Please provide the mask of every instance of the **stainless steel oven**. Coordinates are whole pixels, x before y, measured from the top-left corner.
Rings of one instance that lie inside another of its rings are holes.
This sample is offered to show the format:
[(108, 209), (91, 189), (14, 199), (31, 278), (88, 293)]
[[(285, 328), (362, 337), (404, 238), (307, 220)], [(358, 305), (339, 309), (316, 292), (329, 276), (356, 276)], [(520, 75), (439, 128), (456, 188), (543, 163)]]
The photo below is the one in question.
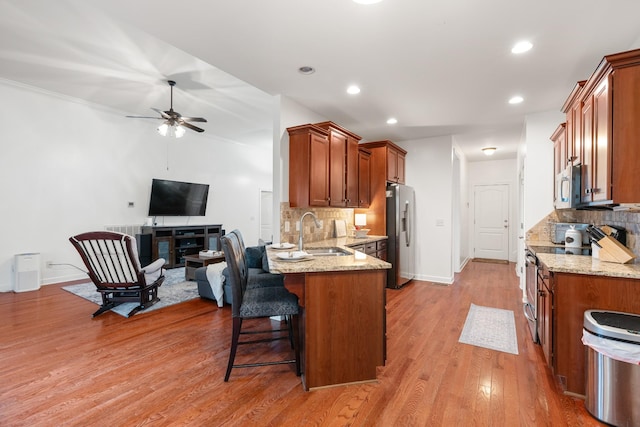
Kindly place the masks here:
[(539, 342), (537, 330), (537, 304), (538, 260), (535, 254), (530, 249), (525, 249), (525, 259), (526, 285), (525, 300), (523, 306), (524, 316), (527, 318), (532, 338), (534, 343)]

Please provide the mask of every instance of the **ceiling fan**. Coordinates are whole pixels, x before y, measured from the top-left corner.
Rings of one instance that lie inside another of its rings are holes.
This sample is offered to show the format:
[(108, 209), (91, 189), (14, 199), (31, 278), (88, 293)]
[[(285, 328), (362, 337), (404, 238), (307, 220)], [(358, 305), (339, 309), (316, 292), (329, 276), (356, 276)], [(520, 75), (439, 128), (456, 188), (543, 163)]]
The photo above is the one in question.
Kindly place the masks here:
[(165, 111), (155, 108), (151, 109), (159, 113), (161, 117), (133, 116), (125, 116), (129, 118), (147, 118), (164, 120), (164, 123), (158, 128), (158, 132), (163, 136), (173, 132), (173, 136), (180, 137), (184, 134), (184, 130), (181, 127), (189, 129), (201, 133), (205, 130), (196, 126), (188, 122), (207, 122), (206, 119), (199, 117), (185, 117), (173, 110), (173, 88), (176, 84), (176, 82), (172, 80), (168, 80), (168, 83), (171, 89), (171, 97), (170, 110)]

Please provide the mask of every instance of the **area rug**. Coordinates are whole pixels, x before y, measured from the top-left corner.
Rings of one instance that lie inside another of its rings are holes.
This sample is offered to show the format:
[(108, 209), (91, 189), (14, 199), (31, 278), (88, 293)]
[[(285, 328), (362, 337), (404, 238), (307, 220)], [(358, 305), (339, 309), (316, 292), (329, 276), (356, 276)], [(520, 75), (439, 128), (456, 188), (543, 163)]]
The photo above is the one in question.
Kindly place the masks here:
[(513, 311), (509, 310), (478, 306), (471, 304), (459, 341), (463, 343), (495, 350), (513, 354), (518, 354), (518, 347), (514, 316)]
[[(185, 281), (185, 269), (183, 268), (165, 270), (165, 280), (162, 285), (158, 288), (158, 294), (160, 301), (145, 310), (139, 311), (134, 315), (145, 313), (176, 304), (199, 297), (196, 281)], [(102, 304), (101, 295), (97, 292), (94, 283), (88, 283), (66, 286), (62, 288), (67, 291), (92, 302), (98, 305)], [(111, 311), (125, 317), (138, 304), (134, 303), (123, 303), (113, 308)]]

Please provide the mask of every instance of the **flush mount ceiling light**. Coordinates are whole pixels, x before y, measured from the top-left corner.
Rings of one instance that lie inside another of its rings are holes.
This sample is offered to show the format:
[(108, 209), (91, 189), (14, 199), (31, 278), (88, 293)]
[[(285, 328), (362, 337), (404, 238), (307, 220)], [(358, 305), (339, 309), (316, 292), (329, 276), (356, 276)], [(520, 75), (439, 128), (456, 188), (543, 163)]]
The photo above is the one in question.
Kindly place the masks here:
[(347, 93), (354, 95), (360, 93), (360, 91), (361, 91), (359, 87), (355, 85), (352, 85), (347, 88)]
[(512, 53), (516, 54), (520, 54), (528, 51), (534, 46), (528, 41), (521, 41), (517, 43), (516, 43), (511, 50)]
[(486, 148), (482, 148), (483, 153), (487, 156), (489, 156), (493, 155), (496, 150), (496, 147), (484, 147)]
[(523, 97), (519, 96), (514, 96), (508, 100), (509, 104), (518, 104), (523, 102)]
[(316, 71), (315, 70), (313, 67), (309, 66), (302, 66), (297, 70), (302, 74), (307, 75), (312, 74)]
[(398, 122), (396, 118), (390, 118), (385, 122), (390, 125), (397, 124), (397, 122)]

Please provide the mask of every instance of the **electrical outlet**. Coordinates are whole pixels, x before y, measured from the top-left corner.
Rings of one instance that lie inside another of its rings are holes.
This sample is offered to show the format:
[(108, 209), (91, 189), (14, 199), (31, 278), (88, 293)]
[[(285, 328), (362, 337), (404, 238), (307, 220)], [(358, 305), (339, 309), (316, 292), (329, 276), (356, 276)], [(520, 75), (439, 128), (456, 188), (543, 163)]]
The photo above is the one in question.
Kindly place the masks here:
[(289, 221), (285, 221), (284, 226), (284, 231), (286, 232), (290, 232), (290, 223)]
[(319, 228), (323, 228), (323, 220), (320, 220), (318, 221), (320, 226), (319, 227)]
[(128, 202), (128, 206), (129, 208), (133, 208), (135, 206), (134, 202)]
[(296, 221), (296, 231), (300, 231), (300, 221)]

